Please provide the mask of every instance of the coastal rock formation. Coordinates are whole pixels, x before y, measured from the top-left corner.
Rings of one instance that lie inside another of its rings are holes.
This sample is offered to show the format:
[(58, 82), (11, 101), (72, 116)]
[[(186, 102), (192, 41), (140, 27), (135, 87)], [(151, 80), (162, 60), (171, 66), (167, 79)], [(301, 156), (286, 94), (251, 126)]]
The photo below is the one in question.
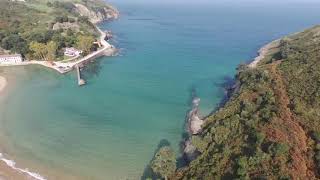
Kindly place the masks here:
[(191, 135), (193, 135), (198, 134), (201, 130), (202, 129), (201, 127), (204, 121), (200, 119), (199, 115), (198, 114), (199, 110), (200, 98), (194, 98), (193, 103), (192, 101), (193, 106), (192, 109), (189, 113), (188, 118), (188, 130)]
[(200, 98), (194, 97), (192, 101), (192, 108), (188, 114), (187, 119), (187, 127), (188, 137), (184, 142), (183, 146), (183, 150), (185, 157), (188, 160), (186, 161), (191, 161), (195, 159), (199, 154), (199, 153), (196, 148), (192, 143), (192, 136), (198, 134), (202, 131), (202, 126), (204, 122), (199, 116), (199, 110)]
[(186, 160), (189, 162), (195, 159), (196, 159), (196, 157), (200, 154), (197, 150), (195, 146), (192, 144), (191, 139), (189, 139), (185, 141), (184, 146), (184, 152), (183, 150)]
[(258, 63), (271, 53), (272, 53), (272, 49), (274, 49), (278, 47), (280, 42), (280, 40), (276, 40), (274, 41), (273, 41), (264, 46), (260, 49), (259, 48), (258, 55), (258, 56), (254, 58), (254, 59), (248, 66), (248, 67), (253, 68), (257, 67)]
[(105, 20), (111, 20), (116, 19), (119, 17), (119, 13), (115, 8), (109, 7), (103, 7), (96, 10), (89, 9), (88, 7), (82, 4), (77, 4), (79, 3), (75, 4), (75, 9), (81, 16), (85, 16), (88, 17), (91, 22), (95, 24), (101, 22)]
[[(190, 113), (189, 124), (191, 137), (186, 141), (184, 151), (187, 157), (191, 159), (198, 153), (194, 160), (187, 166), (178, 170), (174, 179), (305, 179), (320, 179), (320, 95), (319, 91), (320, 83), (320, 63), (319, 58), (320, 26), (315, 27), (289, 36), (280, 40), (274, 41), (265, 46), (259, 51), (259, 55), (251, 64), (238, 69), (236, 77), (237, 83), (234, 92), (228, 101), (219, 110), (205, 118), (201, 131), (193, 121), (197, 122), (196, 110), (194, 108)], [(198, 104), (196, 100), (194, 107)]]
[(53, 30), (57, 30), (61, 29), (65, 30), (70, 29), (76, 32), (78, 32), (80, 28), (80, 26), (76, 23), (67, 22), (63, 22), (63, 23), (58, 22), (54, 24), (52, 28)]

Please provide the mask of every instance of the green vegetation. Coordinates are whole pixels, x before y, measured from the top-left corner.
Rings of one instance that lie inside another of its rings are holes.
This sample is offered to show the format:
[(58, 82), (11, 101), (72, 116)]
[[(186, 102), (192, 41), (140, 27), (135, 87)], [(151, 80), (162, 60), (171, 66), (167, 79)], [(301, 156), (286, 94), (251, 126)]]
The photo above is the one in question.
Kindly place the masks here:
[(320, 26), (299, 33), (282, 39), (273, 43), (266, 56), (254, 69), (243, 65), (238, 68), (238, 73), (236, 77), (240, 84), (239, 89), (222, 108), (214, 114), (207, 118), (201, 134), (191, 138), (200, 155), (186, 167), (178, 170), (174, 179), (316, 179), (320, 178), (320, 60)]
[[(28, 0), (25, 2), (19, 2), (4, 0), (0, 0), (0, 47), (13, 53), (17, 53), (21, 54), (28, 59), (34, 59), (43, 60), (43, 59), (54, 60), (63, 59), (63, 48), (68, 47), (75, 47), (82, 43), (77, 41), (83, 39), (89, 39), (92, 43), (99, 35), (99, 33), (90, 21), (89, 17), (81, 16), (81, 11), (77, 8), (75, 4), (81, 4), (86, 6), (90, 10), (97, 13), (106, 9), (111, 11), (115, 10), (111, 6), (107, 5), (103, 0)], [(43, 47), (49, 48), (47, 53), (34, 51), (38, 48), (33, 47), (41, 45), (35, 43), (41, 43)], [(84, 49), (87, 54), (89, 50), (92, 50), (92, 44), (89, 49)], [(48, 55), (48, 57), (44, 57), (44, 53)], [(102, 10), (96, 8), (98, 7), (102, 8)]]
[(51, 41), (46, 44), (36, 42), (32, 41), (29, 46), (29, 48), (33, 54), (37, 59), (42, 60), (54, 61), (56, 58), (58, 46), (56, 42), (52, 41)]
[(78, 36), (77, 43), (78, 44), (76, 44), (78, 48), (84, 52), (84, 54), (86, 54), (90, 53), (93, 47), (94, 47), (93, 44), (95, 40), (94, 37), (90, 36)]
[(174, 153), (172, 149), (168, 146), (163, 146), (165, 147), (160, 148), (158, 152), (156, 153), (154, 158), (152, 162), (151, 163), (151, 168), (154, 173), (159, 176), (165, 179), (169, 179), (167, 178), (173, 175), (176, 169), (176, 158)]

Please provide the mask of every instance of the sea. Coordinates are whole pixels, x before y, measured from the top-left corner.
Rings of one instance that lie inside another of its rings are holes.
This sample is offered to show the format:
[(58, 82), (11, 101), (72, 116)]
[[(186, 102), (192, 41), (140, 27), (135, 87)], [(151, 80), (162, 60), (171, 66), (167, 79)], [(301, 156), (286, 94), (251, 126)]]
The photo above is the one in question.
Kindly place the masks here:
[(76, 72), (61, 75), (54, 71), (40, 66), (1, 67), (0, 75), (7, 77), (9, 85), (0, 96), (0, 159), (18, 170), (30, 172), (37, 179), (91, 179), (98, 180), (141, 179), (158, 146), (164, 141), (170, 143), (177, 156), (181, 156), (181, 141), (184, 135), (186, 114), (191, 107), (191, 99), (195, 95), (201, 99), (200, 106), (201, 115), (205, 116), (217, 108), (225, 96), (225, 86), (234, 79), (237, 66), (242, 63), (247, 63), (256, 56), (259, 48), (268, 42), (320, 23), (319, 2), (280, 1), (195, 1), (145, 1), (113, 0), (109, 2), (121, 12), (120, 19), (110, 22), (104, 22), (98, 25), (104, 30), (113, 31), (113, 39), (109, 42), (119, 49), (117, 56), (99, 58), (84, 68), (82, 72), (87, 84), (81, 87), (77, 85)]

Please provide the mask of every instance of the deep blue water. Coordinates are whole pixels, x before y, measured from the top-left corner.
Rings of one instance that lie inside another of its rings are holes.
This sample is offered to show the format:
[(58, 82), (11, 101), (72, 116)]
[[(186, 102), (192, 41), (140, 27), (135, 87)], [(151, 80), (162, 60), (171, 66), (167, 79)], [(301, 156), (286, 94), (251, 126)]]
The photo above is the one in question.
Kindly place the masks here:
[(295, 32), (319, 23), (318, 4), (239, 3), (235, 4), (213, 3), (202, 4), (145, 2), (139, 3), (112, 0), (121, 12), (121, 18), (113, 22), (99, 25), (106, 30), (112, 30), (115, 36), (112, 43), (121, 50), (119, 56), (101, 58), (94, 64), (89, 66), (85, 73), (88, 83), (85, 87), (77, 87), (75, 73), (62, 76), (41, 67), (24, 67), (4, 69), (14, 83), (7, 96), (0, 98), (0, 106), (1, 134), (4, 139), (9, 156), (25, 166), (44, 175), (67, 173), (95, 179), (138, 179), (162, 139), (168, 140), (179, 154), (179, 143), (182, 137), (186, 112), (189, 108), (190, 96), (193, 89), (201, 99), (201, 111), (204, 116), (214, 109), (224, 96), (222, 84), (234, 76), (237, 65), (252, 59), (263, 44), (290, 33)]

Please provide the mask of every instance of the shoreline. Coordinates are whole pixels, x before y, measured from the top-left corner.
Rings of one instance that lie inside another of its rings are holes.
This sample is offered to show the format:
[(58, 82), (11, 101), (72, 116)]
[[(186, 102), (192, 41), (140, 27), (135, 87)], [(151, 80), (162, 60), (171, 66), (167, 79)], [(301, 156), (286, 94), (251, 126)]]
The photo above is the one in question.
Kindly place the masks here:
[[(101, 43), (101, 47), (95, 51), (83, 57), (73, 57), (64, 61), (55, 61), (51, 62), (47, 61), (29, 60), (24, 61), (20, 63), (7, 63), (1, 64), (0, 62), (0, 67), (26, 66), (29, 65), (39, 65), (53, 70), (61, 74), (65, 74), (74, 70), (77, 65), (83, 64), (86, 62), (95, 60), (102, 56), (114, 56), (118, 50), (112, 45), (106, 39), (108, 35), (106, 31), (101, 30), (98, 25), (99, 23), (108, 21), (113, 18), (107, 17), (106, 18), (102, 18), (98, 21), (93, 21), (91, 18), (90, 20), (94, 26), (94, 27), (101, 35), (95, 39)], [(18, 162), (14, 161), (20, 159), (8, 159), (7, 155), (0, 151), (0, 180), (5, 179), (15, 179), (28, 180), (32, 179), (39, 180), (46, 180), (46, 173), (44, 176), (36, 170), (35, 169), (31, 170), (28, 169), (28, 166), (20, 167)], [(8, 86), (8, 78), (4, 75), (0, 75), (0, 97)], [(116, 13), (115, 19), (119, 18), (119, 11), (112, 7)], [(73, 177), (70, 179), (78, 179)]]
[[(232, 86), (228, 87), (227, 88), (226, 86), (227, 92), (217, 107), (211, 112), (207, 115), (202, 118), (200, 118), (199, 110), (200, 98), (196, 97), (193, 98), (191, 110), (188, 112), (187, 117), (186, 126), (187, 132), (189, 137), (186, 138), (182, 140), (182, 146), (183, 144), (182, 153), (183, 153), (185, 158), (190, 162), (196, 158), (199, 154), (199, 153), (194, 146), (191, 141), (191, 137), (194, 135), (200, 134), (203, 130), (203, 129), (202, 125), (206, 123), (206, 119), (210, 116), (212, 115), (225, 105), (230, 99), (233, 94), (238, 91), (240, 87), (240, 83), (235, 80), (235, 81)], [(248, 63), (247, 62), (247, 67), (252, 68), (256, 68), (261, 61), (266, 57), (272, 48), (274, 48), (281, 39), (277, 39), (270, 42), (264, 45), (259, 49), (257, 53), (258, 55), (254, 58)]]
[[(53, 70), (61, 74), (65, 74), (75, 69), (77, 65), (85, 63), (85, 62), (94, 60), (102, 56), (112, 56), (118, 51), (115, 47), (105, 40), (107, 33), (101, 30), (95, 22), (95, 27), (99, 32), (101, 34), (99, 39), (102, 45), (102, 47), (96, 51), (93, 52), (79, 59), (75, 58), (71, 58), (68, 62), (55, 62), (41, 61), (33, 60), (25, 61), (20, 63), (4, 64), (0, 64), (0, 67), (27, 66), (25, 65), (40, 65)], [(27, 180), (31, 179), (40, 180), (46, 180), (46, 178), (40, 174), (27, 168), (23, 168), (19, 167), (15, 161), (7, 158), (0, 152), (0, 179), (16, 179)], [(0, 74), (0, 95), (6, 88), (8, 86), (8, 82), (6, 77)], [(76, 62), (72, 60), (77, 59)]]
[(268, 54), (270, 50), (270, 49), (275, 48), (273, 47), (277, 44), (276, 43), (280, 42), (281, 39), (276, 39), (278, 40), (274, 40), (262, 46), (258, 51), (258, 56), (255, 57), (248, 65), (249, 68), (253, 68), (257, 67), (261, 60), (263, 60)]
[[(11, 159), (9, 159), (2, 153), (4, 152), (0, 152), (0, 179), (11, 179), (28, 180), (32, 179), (39, 180), (45, 180), (47, 179), (36, 172), (32, 171), (27, 168), (23, 168), (19, 167), (15, 161)], [(8, 78), (4, 75), (0, 75), (0, 96), (2, 96), (4, 91), (5, 91), (8, 86)]]
[(38, 180), (46, 180), (46, 178), (35, 172), (33, 172), (26, 168), (24, 169), (20, 168), (16, 166), (16, 162), (12, 160), (8, 159), (5, 158), (1, 152), (0, 154), (0, 178), (5, 177), (17, 179), (28, 179), (32, 178)]
[[(233, 84), (227, 87), (226, 88), (228, 92), (226, 94), (227, 97), (222, 99), (222, 101), (218, 107), (207, 115), (205, 116), (201, 119), (199, 113), (198, 115), (199, 110), (200, 98), (196, 97), (193, 99), (192, 108), (189, 112), (188, 115), (187, 128), (189, 133), (192, 134), (198, 134), (203, 129), (199, 127), (199, 125), (201, 126), (208, 117), (213, 114), (227, 102), (228, 102), (233, 93), (236, 92), (239, 88), (240, 84), (235, 81)], [(260, 62), (264, 59), (269, 52), (281, 39), (277, 39), (277, 40), (272, 41), (262, 46), (258, 51), (258, 56), (257, 56), (246, 65), (250, 68), (256, 68)], [(194, 125), (191, 124), (195, 123), (194, 124)]]
[[(58, 62), (60, 61), (55, 62), (41, 61), (34, 60), (24, 61), (20, 63), (11, 63), (1, 64), (0, 62), (0, 67), (25, 66), (28, 65), (40, 65), (54, 70), (60, 73), (60, 74), (64, 74), (69, 72), (73, 70), (78, 65), (83, 63), (87, 61), (93, 60), (99, 57), (104, 56), (113, 56), (117, 50), (116, 49), (116, 48), (104, 39), (107, 37), (107, 33), (103, 31), (96, 25), (95, 24), (95, 28), (99, 31), (100, 35), (100, 41), (103, 47), (83, 57), (82, 58), (75, 61), (70, 60), (69, 62)], [(0, 89), (1, 91), (1, 86)]]

